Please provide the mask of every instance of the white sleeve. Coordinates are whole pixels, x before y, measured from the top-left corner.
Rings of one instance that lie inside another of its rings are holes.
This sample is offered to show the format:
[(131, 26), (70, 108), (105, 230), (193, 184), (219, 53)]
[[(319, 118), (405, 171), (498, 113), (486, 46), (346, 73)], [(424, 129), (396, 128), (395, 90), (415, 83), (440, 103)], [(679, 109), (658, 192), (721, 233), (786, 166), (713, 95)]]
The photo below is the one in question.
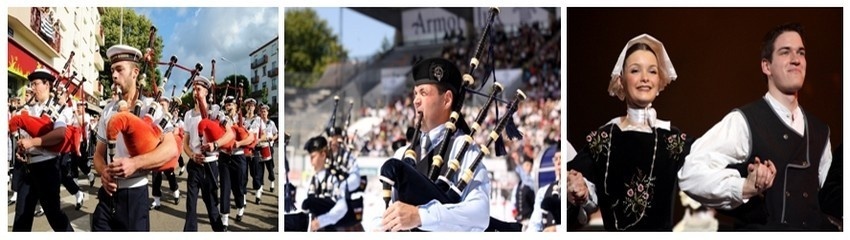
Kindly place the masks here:
[[(317, 219), (319, 222), (319, 227), (322, 228), (332, 224), (334, 224), (344, 217), (348, 209), (347, 204), (345, 197), (346, 194), (344, 189), (342, 189), (343, 185), (338, 185), (337, 193), (335, 199), (335, 204), (330, 210), (330, 211), (317, 217)], [(341, 183), (345, 184), (344, 182)]]
[(819, 165), (818, 173), (819, 181), (819, 186), (822, 187), (825, 181), (828, 174), (829, 169), (832, 163), (831, 141), (830, 141), (828, 137), (827, 138), (827, 143), (821, 158)]
[(751, 139), (748, 125), (742, 113), (736, 110), (727, 115), (694, 143), (688, 156), (683, 166), (678, 173), (679, 187), (691, 197), (706, 206), (724, 209), (734, 209), (747, 201), (742, 196), (742, 190), (745, 180), (736, 169), (725, 168), (731, 164), (738, 164), (746, 161), (751, 147)]
[[(471, 183), (464, 189), (459, 203), (451, 204), (446, 204), (433, 200), (423, 205), (419, 206), (419, 213), (422, 226), (420, 228), (427, 231), (483, 231), (489, 226), (490, 208), (490, 181), (488, 172), (483, 164), (479, 164), (475, 169)], [(468, 169), (474, 158), (481, 153), (476, 146), (470, 146), (470, 148), (464, 157), (457, 178), (451, 180), (457, 182), (465, 169)], [(450, 156), (453, 157), (457, 155), (462, 141), (455, 141), (456, 145), (452, 149)]]
[(543, 228), (542, 210), (541, 205), (542, 201), (545, 196), (545, 192), (549, 185), (544, 185), (546, 186), (540, 188), (537, 192), (535, 196), (534, 206), (533, 211), (530, 217), (528, 223), (528, 227), (524, 230), (527, 232), (542, 232)]
[(54, 129), (56, 128), (65, 127), (74, 123), (75, 119), (74, 116), (73, 109), (69, 107), (65, 107), (59, 114), (59, 115), (54, 123), (53, 122)]

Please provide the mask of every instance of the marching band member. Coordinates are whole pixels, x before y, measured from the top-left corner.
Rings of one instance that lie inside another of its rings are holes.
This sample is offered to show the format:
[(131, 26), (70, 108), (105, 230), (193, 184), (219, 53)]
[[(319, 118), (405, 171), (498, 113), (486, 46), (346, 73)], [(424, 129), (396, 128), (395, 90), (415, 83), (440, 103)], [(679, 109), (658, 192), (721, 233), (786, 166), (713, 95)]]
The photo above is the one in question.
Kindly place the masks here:
[[(154, 200), (151, 205), (151, 209), (159, 209), (161, 206), (161, 200), (162, 192), (161, 187), (164, 174), (168, 182), (170, 191), (171, 190), (175, 205), (179, 204), (180, 194), (174, 170), (171, 171), (152, 171), (152, 182), (152, 193)], [(158, 101), (160, 105), (165, 112), (170, 107), (170, 98), (162, 96)], [(183, 142), (178, 139), (183, 139), (179, 136), (180, 132), (176, 129), (171, 133), (174, 134), (176, 142)], [(178, 145), (178, 152), (182, 148)], [(182, 157), (181, 154), (178, 153), (178, 157)], [(176, 114), (171, 117), (177, 118)], [(172, 124), (175, 125), (174, 120), (172, 120)]]
[[(184, 231), (197, 231), (198, 219), (197, 209), (198, 191), (201, 191), (213, 231), (225, 231), (218, 207), (219, 201), (217, 181), (219, 175), (218, 166), (218, 157), (207, 157), (205, 152), (211, 152), (218, 151), (219, 146), (223, 146), (234, 138), (231, 128), (231, 123), (227, 122), (225, 128), (225, 134), (214, 141), (207, 142), (202, 139), (199, 130), (199, 125), (203, 119), (201, 105), (198, 101), (195, 107), (184, 114), (184, 128), (188, 135), (184, 141), (184, 152), (193, 159), (187, 163), (188, 179), (186, 213), (186, 220), (184, 226)], [(193, 93), (196, 100), (205, 102), (213, 83), (204, 76), (196, 76), (193, 81)], [(211, 116), (219, 113), (210, 113)]]
[(315, 171), (310, 183), (310, 187), (307, 198), (302, 203), (302, 209), (312, 213), (313, 217), (310, 221), (310, 231), (337, 231), (336, 225), (343, 217), (348, 210), (347, 204), (345, 200), (345, 194), (339, 190), (341, 185), (347, 185), (346, 181), (340, 182), (327, 168), (326, 161), (329, 161), (329, 150), (327, 140), (321, 136), (317, 136), (308, 140), (304, 148), (310, 155), (310, 162)]
[[(63, 141), (71, 109), (65, 109), (53, 123), (53, 130), (43, 136), (21, 137), (17, 143), (17, 148), (24, 150), (26, 156), (16, 153), (16, 160), (22, 162), (21, 167), (16, 167), (14, 175), (19, 175), (21, 179), (18, 183), (15, 213), (12, 229), (14, 231), (31, 231), (36, 204), (40, 201), (49, 224), (54, 231), (73, 231), (68, 218), (60, 207), (60, 200), (59, 189), (61, 178), (59, 164), (60, 153), (48, 150), (44, 147), (59, 144)], [(39, 116), (51, 106), (48, 106), (50, 90), (55, 79), (47, 70), (37, 69), (27, 76), (32, 89), (35, 104), (23, 107), (31, 116)], [(27, 135), (25, 131), (18, 131), (23, 135)]]
[(516, 221), (522, 225), (523, 229), (528, 226), (528, 221), (534, 208), (535, 193), (533, 184), (536, 182), (531, 175), (531, 171), (533, 166), (533, 160), (520, 154), (516, 154), (516, 163), (521, 163), (516, 166), (515, 171), (518, 175), (520, 179), (516, 186), (513, 190), (511, 196), (511, 201), (513, 204), (516, 211), (516, 215), (515, 217)]
[(534, 203), (534, 209), (529, 220), (529, 226), (525, 229), (526, 231), (541, 232), (553, 232), (557, 231), (561, 232), (566, 231), (561, 224), (560, 215), (560, 187), (559, 187), (561, 176), (561, 154), (560, 143), (553, 157), (553, 161), (555, 168), (556, 180), (553, 182), (542, 187), (537, 191)]
[[(92, 138), (92, 125), (96, 126), (96, 124), (91, 124), (93, 117), (84, 111), (88, 106), (86, 102), (79, 102), (77, 105), (75, 119), (75, 124), (81, 131), (80, 150), (78, 155), (71, 155), (73, 165), (71, 169), (72, 171), (71, 175), (75, 177), (79, 174), (78, 170), (81, 170), (87, 177), (87, 178), (93, 188), (94, 175), (88, 163), (89, 161), (89, 157), (92, 153), (90, 141)], [(83, 202), (78, 199), (78, 204)]]
[[(136, 139), (125, 139), (123, 134), (119, 133), (115, 143), (115, 152), (111, 162), (106, 162), (108, 156), (107, 149), (109, 142), (107, 134), (107, 126), (114, 115), (119, 114), (118, 101), (114, 100), (107, 103), (97, 127), (97, 143), (93, 162), (96, 170), (99, 174), (102, 185), (98, 193), (99, 202), (92, 216), (92, 231), (150, 231), (150, 223), (148, 199), (147, 175), (149, 171), (158, 168), (177, 156), (178, 152), (175, 139), (170, 132), (173, 128), (170, 124), (166, 126), (161, 137), (161, 141), (152, 151), (134, 156), (130, 156), (128, 147), (135, 144)], [(116, 88), (120, 93), (119, 99), (132, 104), (138, 100), (143, 103), (142, 112), (147, 112), (155, 100), (138, 94), (137, 83), (140, 72), (140, 65), (142, 58), (142, 53), (138, 49), (125, 45), (114, 45), (107, 50), (107, 56), (110, 60), (113, 82)], [(163, 112), (154, 113), (153, 119), (156, 123), (162, 118)]]
[[(262, 158), (257, 169), (257, 174), (258, 178), (262, 183), (264, 175), (264, 169), (268, 171), (268, 179), (270, 182), (270, 191), (274, 193), (275, 185), (274, 163), (273, 156), (274, 158), (273, 143), (278, 139), (278, 130), (274, 122), (268, 118), (269, 106), (263, 103), (260, 108), (259, 113), (263, 126), (264, 133), (260, 140), (260, 144), (268, 145), (271, 155), (267, 158)], [(262, 186), (261, 186), (258, 192), (262, 192)]]
[(253, 188), (256, 192), (255, 204), (259, 204), (261, 200), (263, 180), (262, 178), (258, 176), (260, 170), (260, 163), (261, 159), (260, 154), (261, 149), (257, 146), (259, 142), (261, 129), (264, 128), (262, 119), (255, 114), (256, 100), (249, 98), (244, 101), (245, 111), (245, 115), (243, 119), (243, 125), (253, 136), (256, 140), (254, 144), (253, 154), (250, 157), (246, 156), (248, 160), (247, 168), (248, 172), (244, 172), (243, 179), (243, 190), (245, 195), (247, 195), (247, 185), (248, 175), (251, 175)]
[[(238, 213), (236, 219), (240, 223), (244, 213), (245, 202), (244, 198), (245, 196), (242, 189), (242, 175), (245, 168), (246, 162), (244, 154), (244, 147), (254, 141), (253, 137), (239, 124), (235, 124), (232, 126), (236, 139), (232, 152), (222, 152), (220, 158), (222, 161), (219, 165), (221, 189), (221, 217), (225, 230), (229, 224), (230, 202), (231, 193), (233, 193)], [(238, 108), (237, 103), (234, 97), (228, 96), (224, 102), (227, 115), (229, 122), (238, 123)], [(243, 133), (248, 136), (243, 136), (239, 132)]]
[(361, 178), (358, 165), (355, 158), (348, 149), (343, 148), (341, 152), (339, 142), (342, 141), (342, 136), (343, 130), (337, 127), (333, 131), (327, 128), (326, 132), (330, 137), (331, 141), (330, 148), (330, 152), (341, 154), (343, 158), (348, 159), (345, 162), (337, 164), (345, 164), (348, 176), (345, 179), (345, 184), (340, 184), (338, 191), (345, 194), (345, 200), (348, 207), (345, 214), (337, 225), (337, 229), (344, 231), (350, 231), (355, 232), (364, 230), (361, 222), (362, 218), (363, 204), (362, 195), (365, 187), (361, 188)]
[[(431, 153), (445, 140), (451, 141), (449, 159), (454, 159), (459, 152), (463, 141), (452, 141), (456, 138), (464, 133), (458, 130), (454, 136), (444, 136), (444, 129), (452, 111), (459, 111), (464, 97), (459, 92), (462, 85), (460, 72), (452, 62), (439, 58), (424, 59), (413, 67), (412, 72), (414, 83), (414, 105), (417, 112), (422, 112), (422, 136), (414, 136), (421, 139), (420, 149), (414, 149), (422, 154), (416, 154), (420, 159), (415, 164), (418, 171), (427, 177), (431, 163)], [(455, 204), (445, 204), (433, 199), (425, 205), (414, 206), (400, 201), (393, 201), (384, 212), (378, 229), (385, 231), (419, 230), (430, 231), (483, 231), (488, 227), (490, 218), (490, 180), (485, 166), (481, 164), (475, 168), (471, 182), (462, 193), (460, 202)], [(468, 169), (480, 151), (477, 146), (470, 146), (466, 155), (461, 158), (461, 169)], [(396, 151), (394, 158), (402, 159), (407, 146)], [(458, 182), (459, 175), (450, 181)], [(394, 189), (393, 198), (397, 197)]]
[[(77, 182), (78, 171), (77, 170), (78, 167), (85, 172), (87, 171), (86, 161), (79, 159), (83, 157), (80, 151), (85, 145), (78, 144), (70, 148), (65, 149), (60, 158), (61, 166), (60, 171), (62, 175), (61, 183), (71, 195), (74, 195), (76, 202), (75, 209), (80, 211), (85, 197), (85, 193), (80, 188)], [(82, 144), (82, 135), (83, 131), (82, 126), (82, 120), (83, 116), (80, 116), (80, 112), (85, 113), (79, 104), (73, 104), (70, 109), (75, 109), (77, 110), (72, 110), (67, 118), (68, 120), (67, 131), (72, 131), (73, 140)], [(66, 103), (69, 97), (67, 97), (60, 102)], [(74, 105), (79, 105), (75, 107)]]

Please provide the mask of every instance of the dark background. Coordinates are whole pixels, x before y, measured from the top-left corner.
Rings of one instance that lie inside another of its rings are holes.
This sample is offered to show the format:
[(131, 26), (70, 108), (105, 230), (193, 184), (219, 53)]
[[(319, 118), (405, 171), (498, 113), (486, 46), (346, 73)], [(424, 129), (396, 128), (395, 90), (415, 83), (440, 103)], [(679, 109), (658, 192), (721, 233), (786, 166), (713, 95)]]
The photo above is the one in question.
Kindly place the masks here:
[[(804, 44), (807, 50), (807, 69), (805, 82), (798, 97), (803, 110), (827, 123), (831, 130), (830, 140), (834, 149), (843, 142), (842, 107), (842, 8), (567, 8), (567, 140), (579, 151), (587, 144), (585, 138), (590, 131), (595, 130), (615, 117), (626, 115), (625, 102), (608, 95), (607, 89), (614, 64), (627, 41), (640, 34), (647, 33), (660, 40), (665, 46), (678, 75), (678, 79), (670, 84), (653, 103), (659, 119), (667, 120), (690, 136), (698, 138), (733, 109), (761, 98), (767, 91), (767, 80), (760, 67), (761, 42), (765, 33), (777, 25), (788, 22), (798, 22), (804, 26)], [(677, 195), (675, 202), (674, 225), (682, 218), (683, 210)], [(728, 226), (730, 219), (718, 215), (722, 229)]]
[(607, 93), (611, 71), (626, 42), (639, 34), (648, 33), (661, 41), (665, 46), (678, 75), (678, 79), (670, 84), (653, 103), (659, 119), (667, 120), (690, 136), (699, 137), (733, 109), (758, 99), (767, 92), (767, 80), (760, 67), (761, 42), (765, 33), (781, 23), (798, 22), (804, 26), (804, 44), (807, 50), (807, 68), (806, 77), (799, 99), (802, 109), (827, 123), (831, 130), (831, 143), (834, 148), (842, 143), (842, 8), (568, 8), (567, 14), (567, 139), (578, 150), (586, 145), (585, 136), (615, 117), (625, 115), (625, 103)]

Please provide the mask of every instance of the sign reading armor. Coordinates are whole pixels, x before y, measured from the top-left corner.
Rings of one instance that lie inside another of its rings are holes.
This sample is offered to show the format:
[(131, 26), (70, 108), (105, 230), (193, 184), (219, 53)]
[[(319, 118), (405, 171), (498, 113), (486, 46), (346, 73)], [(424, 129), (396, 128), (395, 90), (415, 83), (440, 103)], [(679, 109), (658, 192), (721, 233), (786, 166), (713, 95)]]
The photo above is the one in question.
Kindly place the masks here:
[(457, 34), (463, 33), (467, 33), (467, 24), (465, 20), (458, 16), (441, 8), (420, 8), (408, 10), (402, 12), (402, 31), (404, 42), (415, 42), (441, 39), (448, 33), (453, 31)]

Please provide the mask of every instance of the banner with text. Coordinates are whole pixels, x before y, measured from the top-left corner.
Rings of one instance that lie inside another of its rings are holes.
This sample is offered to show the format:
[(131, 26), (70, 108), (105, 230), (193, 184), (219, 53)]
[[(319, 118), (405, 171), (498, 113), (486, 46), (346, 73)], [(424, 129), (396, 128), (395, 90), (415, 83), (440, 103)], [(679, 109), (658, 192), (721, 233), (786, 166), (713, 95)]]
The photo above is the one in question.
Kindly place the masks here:
[(402, 33), (405, 42), (414, 42), (434, 40), (440, 40), (448, 33), (453, 31), (457, 34), (463, 33), (467, 33), (467, 24), (465, 20), (454, 14), (441, 8), (417, 8), (402, 12)]

